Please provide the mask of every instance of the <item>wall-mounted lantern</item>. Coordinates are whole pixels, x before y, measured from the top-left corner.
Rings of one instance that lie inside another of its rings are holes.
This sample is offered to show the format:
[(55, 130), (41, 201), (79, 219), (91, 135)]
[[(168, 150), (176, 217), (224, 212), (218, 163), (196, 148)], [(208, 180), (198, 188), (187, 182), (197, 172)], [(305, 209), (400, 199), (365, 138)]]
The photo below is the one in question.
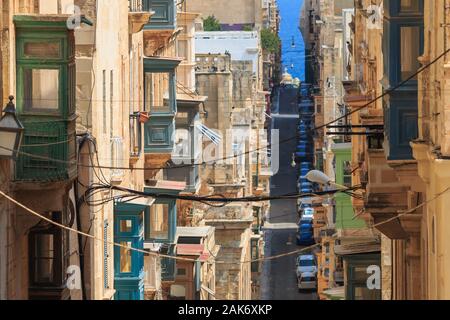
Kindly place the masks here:
[(17, 117), (16, 112), (15, 106), (13, 102), (14, 98), (13, 96), (9, 96), (9, 102), (6, 106), (4, 110), (4, 114), (0, 120), (0, 158), (16, 159), (21, 143), (23, 135), (24, 128), (22, 124)]

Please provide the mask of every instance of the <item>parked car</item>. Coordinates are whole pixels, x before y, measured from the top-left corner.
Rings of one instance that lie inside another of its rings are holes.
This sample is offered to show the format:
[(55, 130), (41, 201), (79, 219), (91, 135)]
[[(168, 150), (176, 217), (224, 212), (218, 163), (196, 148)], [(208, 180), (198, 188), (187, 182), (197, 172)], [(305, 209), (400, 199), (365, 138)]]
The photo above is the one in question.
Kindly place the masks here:
[(301, 274), (305, 272), (310, 272), (316, 274), (317, 274), (317, 266), (316, 262), (315, 257), (314, 255), (301, 255), (297, 257), (296, 266), (297, 266), (296, 271), (297, 279)]
[(311, 245), (315, 243), (314, 238), (313, 231), (313, 227), (312, 223), (307, 223), (309, 224), (303, 224), (299, 225), (297, 236), (297, 245), (301, 245), (306, 246)]
[(299, 291), (304, 290), (316, 290), (317, 288), (317, 277), (315, 273), (309, 272), (303, 272), (298, 278), (298, 287)]
[(314, 167), (312, 162), (304, 162), (300, 164), (300, 169), (303, 170), (309, 170), (308, 173), (311, 169), (312, 171)]
[(303, 211), (303, 213), (302, 217), (309, 217), (313, 218), (315, 212), (314, 208), (310, 207), (306, 207)]
[(303, 176), (299, 176), (297, 182), (300, 183), (310, 183), (310, 181)]
[(313, 217), (311, 216), (301, 216), (299, 223), (299, 225), (302, 225), (313, 224)]

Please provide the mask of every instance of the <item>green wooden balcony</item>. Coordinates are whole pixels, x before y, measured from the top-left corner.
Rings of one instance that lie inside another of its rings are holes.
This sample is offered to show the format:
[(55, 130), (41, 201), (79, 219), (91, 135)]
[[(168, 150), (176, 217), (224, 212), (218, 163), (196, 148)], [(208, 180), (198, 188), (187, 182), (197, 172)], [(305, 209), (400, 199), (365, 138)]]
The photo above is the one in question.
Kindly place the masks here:
[(76, 157), (75, 102), (75, 46), (74, 31), (67, 28), (67, 16), (45, 15), (15, 15), (14, 20), (16, 31), (16, 58), (17, 110), (18, 116), (25, 129), (19, 157), (15, 165), (15, 180), (19, 182), (50, 182), (70, 180), (76, 177), (77, 171)]
[(16, 163), (15, 172), (15, 181), (42, 182), (51, 182), (68, 180), (73, 178), (77, 175), (76, 154), (75, 122), (37, 122), (24, 123), (25, 130), (22, 144), (21, 153)]
[(154, 13), (149, 22), (144, 28), (146, 30), (175, 30), (176, 26), (176, 19), (177, 15), (176, 4), (177, 0), (143, 0), (143, 5), (144, 11), (153, 11)]

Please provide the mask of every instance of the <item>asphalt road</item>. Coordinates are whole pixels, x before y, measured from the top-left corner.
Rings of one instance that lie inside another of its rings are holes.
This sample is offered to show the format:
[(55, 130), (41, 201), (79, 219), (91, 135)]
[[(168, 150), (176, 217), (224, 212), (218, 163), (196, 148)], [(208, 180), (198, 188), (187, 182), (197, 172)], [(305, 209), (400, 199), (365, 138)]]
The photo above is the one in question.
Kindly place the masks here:
[[(264, 261), (263, 265), (261, 283), (261, 299), (266, 300), (315, 300), (318, 296), (313, 292), (298, 292), (295, 271), (295, 261), (297, 254), (277, 259)], [(296, 224), (298, 220), (296, 209), (296, 200), (272, 200), (270, 213), (265, 226), (265, 256), (272, 256), (294, 251), (302, 247), (296, 246)], [(297, 192), (296, 183), (297, 176), (296, 169), (291, 167), (292, 155), (296, 147), (296, 140), (280, 145), (279, 157), (280, 156), (278, 173), (271, 178), (271, 195), (279, 195)], [(279, 103), (275, 103), (272, 112), (272, 129), (279, 129), (280, 141), (289, 138), (296, 134), (296, 128), (298, 120), (295, 116), (297, 112), (296, 98), (291, 91), (281, 95)]]

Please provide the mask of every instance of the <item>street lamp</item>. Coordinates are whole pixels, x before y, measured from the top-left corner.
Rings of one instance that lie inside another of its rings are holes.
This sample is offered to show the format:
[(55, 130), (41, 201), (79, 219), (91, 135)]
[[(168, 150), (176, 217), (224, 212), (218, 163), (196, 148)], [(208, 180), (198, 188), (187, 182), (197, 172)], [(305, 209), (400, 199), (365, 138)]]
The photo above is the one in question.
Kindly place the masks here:
[(338, 187), (342, 189), (348, 189), (348, 187), (338, 184), (332, 181), (332, 179), (322, 172), (317, 170), (310, 170), (305, 177), (308, 181), (324, 185), (330, 186), (332, 185)]
[(9, 102), (6, 106), (4, 110), (4, 114), (0, 120), (0, 158), (4, 158), (15, 159), (21, 144), (24, 128), (21, 122), (17, 118), (15, 106), (13, 102), (14, 98), (13, 96), (9, 96)]

